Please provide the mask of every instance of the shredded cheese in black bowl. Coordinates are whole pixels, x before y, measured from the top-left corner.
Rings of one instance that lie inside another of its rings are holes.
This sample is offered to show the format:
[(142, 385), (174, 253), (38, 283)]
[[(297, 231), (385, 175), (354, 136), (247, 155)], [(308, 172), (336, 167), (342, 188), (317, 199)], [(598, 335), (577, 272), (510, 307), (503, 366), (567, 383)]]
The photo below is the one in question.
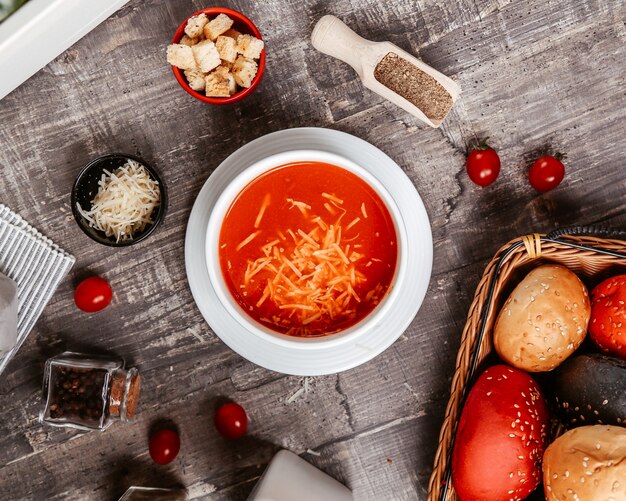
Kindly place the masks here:
[(102, 156), (97, 158), (84, 167), (77, 177), (72, 190), (71, 203), (73, 214), (81, 230), (96, 242), (109, 246), (121, 247), (135, 244), (147, 238), (164, 218), (167, 206), (167, 190), (157, 171), (144, 161), (131, 155), (114, 153)]

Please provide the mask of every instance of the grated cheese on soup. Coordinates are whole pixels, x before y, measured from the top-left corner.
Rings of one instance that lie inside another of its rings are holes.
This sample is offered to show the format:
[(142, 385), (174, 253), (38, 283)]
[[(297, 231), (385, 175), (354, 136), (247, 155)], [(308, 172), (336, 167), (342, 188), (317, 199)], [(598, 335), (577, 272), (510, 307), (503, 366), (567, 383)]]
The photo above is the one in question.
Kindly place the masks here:
[[(342, 235), (361, 221), (361, 217), (356, 217), (345, 227), (341, 221), (346, 212), (342, 208), (343, 200), (331, 194), (321, 193), (323, 198), (330, 200), (334, 210), (343, 212), (332, 225), (316, 215), (309, 215), (310, 205), (288, 198), (288, 203), (302, 212), (310, 229), (306, 232), (301, 228), (287, 229), (289, 242), (284, 234), (260, 247), (261, 253), (257, 259), (248, 261), (241, 287), (247, 288), (255, 276), (263, 274), (264, 289), (261, 296), (255, 305), (258, 309), (268, 299), (280, 309), (289, 312), (289, 318), (296, 317), (302, 327), (289, 329), (288, 334), (304, 335), (307, 325), (323, 317), (337, 319), (355, 316), (354, 303), (365, 301), (377, 304), (384, 293), (381, 283), (373, 284), (364, 297), (360, 297), (356, 291), (357, 285), (367, 281), (366, 276), (356, 268), (365, 256), (357, 250)], [(251, 243), (261, 232), (257, 230), (249, 235), (236, 246), (237, 251)], [(270, 198), (267, 194), (255, 220), (259, 223), (269, 205)]]
[(158, 182), (154, 180), (144, 166), (133, 160), (129, 159), (123, 166), (116, 169), (112, 172), (105, 170), (98, 184), (98, 191), (92, 202), (91, 210), (86, 211), (77, 202), (77, 209), (91, 227), (104, 232), (107, 237), (115, 237), (117, 242), (133, 239), (134, 234), (143, 231), (146, 227), (154, 222), (151, 217), (153, 212), (160, 205), (160, 194)]

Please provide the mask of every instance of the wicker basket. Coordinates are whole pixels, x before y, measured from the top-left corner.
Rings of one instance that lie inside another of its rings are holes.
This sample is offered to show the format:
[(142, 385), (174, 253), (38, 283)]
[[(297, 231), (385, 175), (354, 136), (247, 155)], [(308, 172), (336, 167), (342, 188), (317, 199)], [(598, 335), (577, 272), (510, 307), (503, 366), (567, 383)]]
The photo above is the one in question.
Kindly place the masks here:
[(492, 330), (498, 311), (512, 290), (530, 269), (544, 262), (552, 262), (564, 265), (582, 277), (590, 287), (609, 276), (626, 272), (626, 231), (576, 227), (557, 231), (547, 235), (534, 234), (513, 240), (500, 249), (488, 265), (477, 287), (463, 332), (451, 386), (451, 392), (439, 438), (439, 443), (434, 462), (434, 469), (429, 482), (428, 501), (455, 501), (457, 497), (450, 479), (450, 462), (458, 421), (467, 392), (477, 371), (493, 351)]

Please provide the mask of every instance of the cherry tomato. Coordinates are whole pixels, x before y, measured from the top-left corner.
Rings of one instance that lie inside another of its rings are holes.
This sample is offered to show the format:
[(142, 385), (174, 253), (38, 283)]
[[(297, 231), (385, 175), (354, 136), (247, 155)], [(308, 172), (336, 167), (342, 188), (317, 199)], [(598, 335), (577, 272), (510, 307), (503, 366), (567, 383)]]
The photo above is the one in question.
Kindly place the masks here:
[(561, 160), (563, 156), (559, 154), (555, 156), (542, 156), (533, 163), (529, 171), (529, 182), (534, 189), (542, 193), (552, 190), (560, 184), (564, 177), (565, 172), (565, 168)]
[(245, 410), (239, 404), (232, 402), (224, 404), (220, 407), (218, 409), (215, 416), (215, 425), (219, 433), (225, 438), (230, 440), (239, 439), (246, 433), (247, 427), (247, 416)]
[(466, 168), (469, 178), (476, 184), (482, 187), (485, 187), (495, 182), (499, 174), (501, 165), (499, 156), (495, 150), (488, 146), (485, 142), (481, 142), (473, 149), (469, 153), (466, 160)]
[(180, 439), (178, 434), (175, 430), (169, 429), (162, 429), (152, 434), (149, 441), (149, 453), (154, 462), (161, 465), (170, 464), (177, 456), (180, 449)]
[(100, 311), (110, 304), (112, 297), (112, 290), (107, 281), (100, 277), (96, 276), (92, 276), (82, 281), (75, 290), (74, 297), (77, 307), (83, 311), (91, 313)]

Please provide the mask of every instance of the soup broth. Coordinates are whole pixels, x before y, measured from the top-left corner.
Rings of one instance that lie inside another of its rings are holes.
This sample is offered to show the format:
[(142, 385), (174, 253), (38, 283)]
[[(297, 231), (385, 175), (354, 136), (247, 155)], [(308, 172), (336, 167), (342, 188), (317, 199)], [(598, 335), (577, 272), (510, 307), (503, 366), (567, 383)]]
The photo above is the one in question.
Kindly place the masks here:
[(300, 337), (322, 336), (339, 332), (362, 320), (376, 307), (388, 292), (395, 272), (398, 251), (396, 232), (390, 213), (379, 195), (360, 177), (340, 167), (320, 162), (303, 162), (284, 165), (267, 172), (253, 180), (239, 193), (227, 212), (220, 231), (219, 256), (223, 276), (232, 296), (245, 312), (256, 321), (277, 332)]

